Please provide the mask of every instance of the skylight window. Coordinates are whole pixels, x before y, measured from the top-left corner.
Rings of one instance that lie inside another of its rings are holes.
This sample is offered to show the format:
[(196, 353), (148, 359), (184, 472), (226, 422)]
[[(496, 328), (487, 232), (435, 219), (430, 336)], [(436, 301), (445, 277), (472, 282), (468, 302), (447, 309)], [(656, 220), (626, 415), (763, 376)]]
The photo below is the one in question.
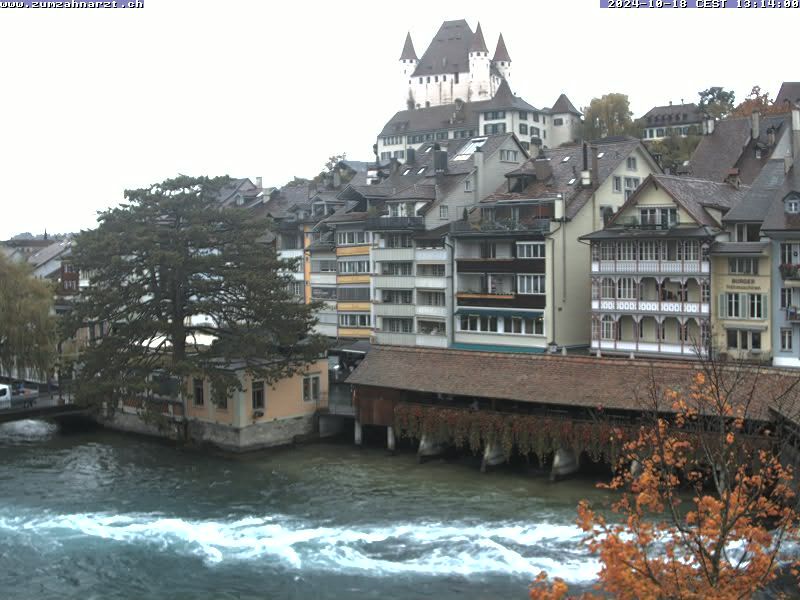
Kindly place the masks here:
[(424, 173), (426, 169), (426, 167), (421, 167), (417, 172), (418, 175), (420, 175)]
[(411, 168), (408, 168), (404, 170), (403, 173), (404, 176), (410, 174), (412, 170)]
[(561, 162), (564, 163), (568, 162), (569, 161), (571, 157), (568, 155), (563, 158)]
[(598, 152), (597, 158), (599, 159), (603, 158), (603, 157), (605, 154), (605, 152), (600, 152), (599, 154)]
[(429, 146), (429, 147), (425, 149), (425, 153), (427, 153), (431, 152), (431, 151), (433, 147), (431, 146)]
[(576, 179), (577, 178), (572, 178), (568, 181), (568, 185), (573, 185), (575, 183)]
[(486, 142), (486, 137), (472, 138), (459, 152), (453, 159), (455, 161), (461, 161), (468, 160), (474, 153), (480, 147)]

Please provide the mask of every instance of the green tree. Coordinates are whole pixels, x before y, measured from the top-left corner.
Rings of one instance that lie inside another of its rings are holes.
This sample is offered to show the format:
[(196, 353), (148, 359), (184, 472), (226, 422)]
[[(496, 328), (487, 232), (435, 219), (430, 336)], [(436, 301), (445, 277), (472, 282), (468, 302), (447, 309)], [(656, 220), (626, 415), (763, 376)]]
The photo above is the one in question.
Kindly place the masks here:
[(707, 89), (699, 92), (699, 109), (703, 112), (717, 119), (721, 119), (727, 116), (732, 112), (734, 107), (735, 95), (733, 91), (728, 91), (721, 87), (711, 87)]
[(626, 135), (632, 133), (638, 137), (641, 135), (632, 130), (634, 129), (628, 96), (621, 93), (608, 93), (599, 98), (593, 98), (589, 106), (584, 113), (584, 139), (596, 139), (608, 136)]
[(651, 153), (660, 155), (662, 168), (667, 169), (674, 174), (685, 162), (689, 160), (692, 154), (701, 140), (701, 136), (697, 135), (680, 136), (674, 135), (670, 135), (669, 137), (651, 142), (646, 142), (647, 146)]
[(27, 370), (45, 378), (49, 374), (55, 354), (56, 335), (55, 320), (53, 313), (53, 290), (48, 283), (34, 278), (28, 264), (10, 262), (4, 255), (0, 254), (0, 375), (12, 376), (15, 372), (22, 376)]
[(86, 322), (104, 322), (109, 332), (82, 352), (75, 385), (79, 401), (92, 404), (131, 395), (165, 392), (156, 382), (192, 376), (208, 378), (218, 399), (239, 388), (239, 381), (230, 368), (236, 364), (268, 384), (294, 373), (318, 356), (324, 347), (320, 338), (309, 335), (317, 306), (298, 303), (288, 288), (296, 262), (279, 258), (273, 246), (265, 241), (270, 221), (257, 218), (240, 209), (219, 207), (217, 191), (228, 179), (178, 177), (144, 189), (125, 191), (126, 203), (100, 214), (98, 228), (77, 235), (73, 254), (76, 267), (91, 274), (90, 286), (70, 317), (70, 331), (74, 333)]

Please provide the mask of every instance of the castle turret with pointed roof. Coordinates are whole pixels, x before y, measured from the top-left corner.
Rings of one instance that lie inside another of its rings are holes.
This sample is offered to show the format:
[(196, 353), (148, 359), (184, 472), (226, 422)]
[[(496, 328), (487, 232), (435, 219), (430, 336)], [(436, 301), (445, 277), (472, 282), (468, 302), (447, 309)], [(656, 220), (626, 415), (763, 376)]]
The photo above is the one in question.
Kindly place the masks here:
[(502, 33), (499, 36), (496, 49), (492, 61), (492, 66), (500, 75), (504, 80), (509, 81), (511, 73), (511, 59), (508, 51), (506, 47)]

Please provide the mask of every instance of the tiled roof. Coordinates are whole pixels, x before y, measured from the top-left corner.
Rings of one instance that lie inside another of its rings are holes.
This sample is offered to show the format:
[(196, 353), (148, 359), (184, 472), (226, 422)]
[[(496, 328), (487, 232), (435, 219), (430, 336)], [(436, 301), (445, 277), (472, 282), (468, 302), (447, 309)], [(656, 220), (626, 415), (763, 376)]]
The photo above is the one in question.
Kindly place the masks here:
[[(426, 393), (504, 399), (537, 404), (628, 410), (635, 410), (641, 407), (639, 400), (652, 377), (660, 387), (688, 391), (699, 367), (696, 363), (661, 360), (656, 364), (646, 360), (605, 359), (551, 355), (526, 355), (383, 346), (373, 346), (370, 352), (348, 379), (351, 384), (407, 390)], [(796, 374), (778, 370), (762, 370), (755, 384), (757, 403), (751, 407), (754, 418), (768, 419), (768, 409), (796, 378)], [(782, 398), (783, 403), (796, 399), (799, 389), (793, 391), (790, 398)], [(748, 390), (748, 384), (741, 384), (739, 390)], [(672, 405), (665, 405), (664, 410), (669, 411)]]
[(473, 41), (474, 35), (466, 21), (462, 20), (444, 21), (422, 56), (413, 75), (414, 77), (446, 73), (464, 72), (469, 71), (468, 52)]
[(798, 157), (785, 177), (782, 185), (776, 192), (762, 224), (762, 230), (767, 231), (800, 231), (800, 214), (796, 214), (787, 213), (785, 208), (784, 201), (787, 195), (794, 193), (800, 193), (800, 157)]
[(494, 55), (492, 60), (495, 62), (501, 61), (508, 62), (512, 62), (510, 57), (504, 41), (502, 33), (499, 36), (498, 41)]
[(642, 120), (648, 125), (679, 125), (691, 123), (698, 123), (703, 120), (703, 116), (697, 105), (692, 102), (687, 104), (674, 104), (654, 107), (642, 116)]
[(538, 111), (535, 107), (519, 97), (513, 95), (507, 81), (503, 80), (492, 99), (458, 104), (457, 103), (399, 111), (385, 124), (379, 135), (386, 136), (424, 132), (430, 132), (445, 129), (474, 129), (478, 135), (479, 114), (484, 111), (514, 109), (528, 111)]
[[(548, 160), (553, 173), (547, 181), (535, 181), (521, 192), (512, 194), (499, 192), (491, 195), (482, 202), (493, 202), (500, 200), (519, 198), (540, 198), (555, 193), (562, 193), (566, 203), (566, 216), (573, 219), (590, 198), (593, 192), (591, 188), (580, 187), (580, 172), (583, 167), (582, 144), (545, 150), (544, 155)], [(646, 152), (640, 140), (633, 138), (614, 138), (610, 140), (599, 139), (592, 143), (604, 156), (598, 159), (598, 184), (601, 185), (622, 162), (639, 146)], [(511, 171), (508, 175), (534, 174), (534, 163), (537, 157), (533, 157), (518, 169)]]
[(408, 60), (406, 59), (416, 60), (418, 58), (414, 49), (411, 37), (409, 32), (406, 37), (401, 55), (399, 60)]
[(469, 46), (469, 52), (488, 52), (488, 48), (487, 48), (480, 23), (478, 23), (476, 30), (473, 36)]
[(800, 104), (800, 82), (783, 82), (777, 96), (776, 95), (775, 104), (777, 106), (782, 106), (786, 100), (792, 104)]
[(575, 107), (564, 93), (562, 93), (554, 104), (550, 110), (550, 114), (565, 114), (570, 113), (581, 117), (581, 114)]
[(65, 253), (71, 249), (72, 242), (69, 238), (64, 240), (56, 241), (38, 251), (27, 258), (28, 263), (35, 268), (37, 268)]
[(785, 168), (783, 159), (771, 159), (763, 168), (743, 199), (724, 216), (724, 222), (762, 222), (766, 216), (778, 191), (783, 186), (785, 177)]
[(741, 202), (749, 190), (749, 186), (741, 186), (737, 188), (732, 185), (699, 179), (667, 175), (657, 175), (652, 177), (659, 184), (700, 224), (715, 227), (722, 226), (705, 209), (706, 207), (721, 209), (724, 213)]

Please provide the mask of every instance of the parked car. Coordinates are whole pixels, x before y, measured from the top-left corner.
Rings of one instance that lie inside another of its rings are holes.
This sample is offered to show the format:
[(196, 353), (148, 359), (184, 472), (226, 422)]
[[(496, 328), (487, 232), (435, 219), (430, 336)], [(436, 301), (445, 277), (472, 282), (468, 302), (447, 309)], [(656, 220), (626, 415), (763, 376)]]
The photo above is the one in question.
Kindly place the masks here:
[(11, 389), (8, 385), (0, 384), (0, 409), (7, 409), (11, 407)]

